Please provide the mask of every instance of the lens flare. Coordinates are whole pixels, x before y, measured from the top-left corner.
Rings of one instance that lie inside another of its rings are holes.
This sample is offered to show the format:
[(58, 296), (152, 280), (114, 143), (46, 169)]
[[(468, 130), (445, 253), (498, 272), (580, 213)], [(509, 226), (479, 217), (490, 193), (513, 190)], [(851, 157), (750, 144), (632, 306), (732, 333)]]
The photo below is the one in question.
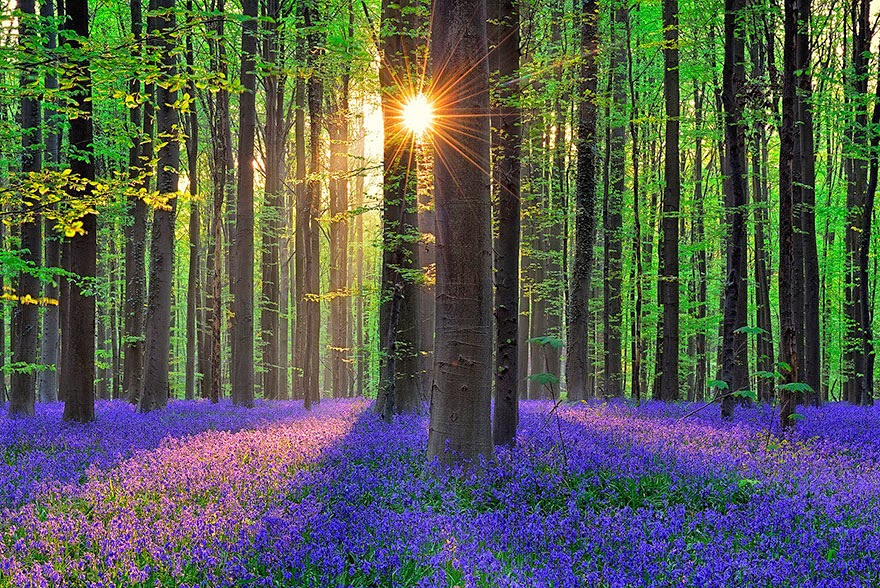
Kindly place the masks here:
[(408, 101), (403, 107), (401, 116), (404, 127), (417, 136), (424, 134), (432, 125), (434, 118), (434, 111), (432, 106), (424, 94), (419, 93)]

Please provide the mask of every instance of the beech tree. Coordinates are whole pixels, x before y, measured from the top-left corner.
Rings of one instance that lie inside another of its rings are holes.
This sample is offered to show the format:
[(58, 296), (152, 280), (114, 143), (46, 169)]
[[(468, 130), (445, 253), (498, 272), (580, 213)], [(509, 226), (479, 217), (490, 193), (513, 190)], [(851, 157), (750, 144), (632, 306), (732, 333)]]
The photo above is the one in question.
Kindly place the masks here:
[[(81, 280), (96, 275), (96, 253), (97, 221), (95, 213), (88, 213), (79, 220), (81, 231), (66, 241), (62, 257), (63, 268), (80, 278), (80, 280), (66, 280), (65, 292), (67, 300), (62, 311), (62, 335), (61, 370), (64, 380), (64, 421), (87, 422), (94, 420), (95, 374), (95, 294), (88, 290)], [(70, 162), (71, 174), (88, 181), (95, 178), (93, 147), (92, 104), (92, 89), (89, 58), (80, 51), (82, 44), (89, 36), (89, 14), (87, 0), (66, 0), (64, 6), (64, 28), (71, 34), (65, 38), (65, 44), (72, 58), (65, 82), (73, 84), (72, 98), (75, 106), (75, 112), (70, 120), (68, 135), (72, 156)], [(89, 199), (91, 183), (71, 189), (70, 198)]]
[(490, 416), (492, 371), (492, 277), (491, 207), (489, 183), (489, 110), (486, 15), (486, 0), (438, 0), (434, 5), (431, 56), (434, 67), (434, 94), (437, 120), (444, 123), (434, 135), (435, 148), (434, 191), (436, 214), (437, 268), (434, 379), (431, 398), (428, 456), (446, 464), (480, 458), (489, 459), (493, 456)]

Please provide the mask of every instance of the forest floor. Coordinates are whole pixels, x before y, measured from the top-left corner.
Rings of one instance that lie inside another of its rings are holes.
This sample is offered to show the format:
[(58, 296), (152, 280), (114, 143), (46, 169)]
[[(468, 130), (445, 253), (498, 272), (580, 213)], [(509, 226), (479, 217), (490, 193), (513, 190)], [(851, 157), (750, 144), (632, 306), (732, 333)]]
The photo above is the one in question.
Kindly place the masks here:
[(693, 407), (652, 403), (637, 408), (621, 403), (586, 403), (555, 408), (548, 402), (523, 402), (518, 448), (497, 450), (497, 460), (479, 473), (440, 471), (426, 462), (427, 417), (403, 417), (391, 426), (377, 419), (365, 401), (324, 401), (310, 414), (294, 403), (261, 402), (252, 411), (202, 402), (173, 402), (167, 410), (139, 416), (124, 402), (99, 402), (97, 422), (86, 426), (61, 423), (61, 405), (40, 405), (36, 419), (10, 420), (0, 416), (0, 586), (632, 586), (800, 586), (851, 587), (880, 585), (880, 409), (834, 405), (802, 411), (805, 417), (786, 439), (768, 428), (777, 421), (769, 407), (738, 410), (735, 422), (721, 422), (715, 406), (682, 419)]

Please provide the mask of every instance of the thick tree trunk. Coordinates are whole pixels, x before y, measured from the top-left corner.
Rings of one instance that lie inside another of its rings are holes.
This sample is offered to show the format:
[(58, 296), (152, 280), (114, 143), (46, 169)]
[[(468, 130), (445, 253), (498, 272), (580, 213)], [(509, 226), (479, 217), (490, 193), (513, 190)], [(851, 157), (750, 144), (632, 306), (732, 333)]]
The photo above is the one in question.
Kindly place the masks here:
[(586, 385), (587, 374), (590, 369), (590, 359), (587, 354), (589, 302), (596, 222), (595, 213), (596, 177), (598, 153), (596, 131), (596, 115), (597, 69), (596, 54), (598, 50), (598, 28), (595, 0), (583, 0), (582, 9), (580, 92), (581, 97), (578, 116), (577, 175), (575, 194), (575, 249), (570, 288), (567, 329), (568, 355), (566, 366), (567, 395), (569, 401), (585, 400), (588, 396)]
[[(12, 363), (19, 366), (36, 363), (37, 357), (39, 326), (39, 308), (37, 304), (24, 302), (27, 298), (38, 299), (40, 292), (40, 280), (33, 274), (22, 272), (18, 277), (15, 286), (15, 294), (19, 299), (12, 307), (11, 325), (12, 343)], [(39, 99), (31, 95), (25, 95), (21, 100), (22, 149), (21, 166), (22, 173), (39, 172), (42, 167), (43, 142), (41, 128), (41, 107)], [(8, 412), (10, 416), (33, 415), (36, 393), (35, 371), (28, 369), (15, 368), (11, 374)], [(41, 219), (35, 216), (23, 223), (20, 228), (20, 247), (24, 252), (21, 259), (39, 268), (42, 264), (42, 232)], [(19, 24), (20, 42), (27, 45), (35, 41), (38, 25), (34, 0), (19, 0), (18, 7), (22, 14)], [(33, 71), (25, 68), (21, 81), (22, 88), (30, 88), (36, 81)], [(27, 197), (32, 202), (38, 205), (38, 199)]]
[(238, 175), (235, 216), (235, 231), (231, 254), (230, 284), (232, 299), (232, 351), (231, 366), (232, 398), (234, 404), (249, 407), (254, 404), (254, 277), (253, 272), (254, 250), (254, 155), (256, 120), (255, 94), (256, 90), (257, 17), (258, 9), (258, 0), (245, 0), (242, 5), (244, 18), (241, 41), (242, 55), (240, 82), (244, 91), (240, 96), (238, 150)]
[(279, 24), (283, 16), (281, 3), (277, 0), (269, 0), (263, 4), (263, 14), (266, 19), (263, 47), (263, 61), (268, 67), (268, 72), (262, 76), (262, 83), (266, 93), (264, 138), (265, 152), (265, 200), (262, 211), (261, 228), (262, 254), (261, 273), (262, 281), (260, 327), (260, 338), (262, 343), (263, 393), (264, 398), (277, 399), (287, 395), (286, 384), (282, 387), (282, 370), (286, 370), (286, 363), (282, 356), (282, 345), (281, 294), (283, 289), (281, 276), (283, 264), (281, 242), (285, 223), (284, 186), (286, 163), (286, 149), (289, 125), (285, 117), (285, 102), (286, 76), (279, 73), (277, 63), (281, 46), (281, 36)]
[[(169, 369), (173, 280), (174, 234), (174, 222), (177, 203), (178, 169), (180, 161), (178, 129), (179, 119), (178, 110), (171, 105), (177, 100), (177, 91), (172, 89), (171, 79), (176, 73), (175, 60), (171, 42), (164, 39), (160, 33), (158, 47), (164, 56), (162, 67), (163, 79), (157, 85), (157, 137), (161, 145), (157, 154), (157, 189), (161, 198), (169, 198), (166, 206), (154, 212), (150, 248), (149, 289), (145, 329), (146, 342), (142, 388), (137, 408), (141, 413), (165, 407), (170, 391)], [(157, 19), (157, 29), (161, 32), (175, 30), (174, 0), (158, 0), (157, 8), (163, 12)]]
[[(68, 299), (63, 310), (61, 371), (63, 375), (65, 403), (63, 417), (65, 421), (86, 422), (94, 420), (95, 336), (95, 296), (88, 290), (84, 291), (82, 282), (67, 280), (66, 290)], [(71, 95), (78, 113), (69, 120), (69, 144), (80, 156), (72, 160), (70, 167), (74, 176), (92, 181), (95, 175), (92, 145), (93, 140), (91, 88), (91, 78), (88, 58), (81, 58), (70, 64), (77, 73), (77, 82)], [(88, 214), (81, 218), (83, 233), (68, 239), (63, 254), (62, 266), (82, 279), (96, 276), (96, 240), (97, 230), (96, 215)], [(65, 25), (75, 36), (65, 43), (75, 56), (89, 35), (89, 14), (87, 0), (66, 0), (64, 13), (68, 19)], [(70, 195), (76, 198), (88, 197), (88, 193), (78, 191)]]
[(519, 98), (518, 74), (520, 53), (519, 15), (515, 0), (490, 0), (489, 7), (491, 52), (490, 63), (496, 86), (492, 125), (493, 164), (494, 188), (496, 192), (495, 221), (498, 228), (494, 246), (496, 344), (495, 353), (495, 393), (493, 437), (495, 445), (512, 445), (515, 441), (518, 419), (518, 360), (519, 292), (521, 112), (516, 102)]
[(403, 126), (401, 111), (409, 97), (410, 81), (417, 75), (415, 41), (406, 31), (415, 29), (417, 25), (410, 5), (383, 1), (382, 12), (383, 25), (382, 48), (383, 60), (380, 72), (384, 140), (382, 293), (379, 320), (379, 341), (383, 356), (380, 366), (380, 394), (377, 401), (377, 410), (387, 421), (396, 413), (419, 412), (423, 406), (419, 387), (419, 288), (413, 276), (418, 269), (418, 214), (416, 160), (416, 137)]
[(467, 131), (456, 125), (449, 125), (435, 135), (435, 197), (437, 220), (437, 289), (434, 382), (431, 398), (428, 457), (446, 464), (493, 458), (493, 450), (490, 417), (492, 374), (492, 274), (491, 209), (489, 182), (489, 143), (490, 137), (488, 79), (486, 16), (485, 0), (438, 0), (434, 5), (434, 25), (431, 46), (432, 61), (443, 66), (435, 68), (435, 86), (444, 90), (444, 99), (437, 112), (439, 120), (467, 117)]
[(679, 369), (678, 365), (679, 337), (679, 262), (678, 258), (680, 193), (681, 189), (679, 144), (680, 88), (679, 82), (678, 17), (678, 0), (663, 0), (664, 59), (665, 145), (664, 186), (661, 217), (661, 237), (658, 254), (658, 302), (662, 309), (662, 319), (659, 325), (657, 368), (660, 372), (655, 375), (654, 398), (666, 401), (674, 401), (679, 399)]
[(872, 209), (868, 207), (868, 200), (874, 196), (868, 194), (869, 157), (863, 154), (868, 143), (866, 94), (868, 83), (868, 54), (871, 45), (870, 4), (867, 0), (854, 0), (851, 7), (853, 34), (850, 86), (849, 90), (853, 118), (847, 135), (852, 155), (844, 161), (847, 174), (847, 214), (845, 242), (847, 275), (845, 304), (844, 308), (847, 320), (847, 352), (845, 357), (846, 399), (853, 404), (866, 404), (873, 398), (873, 369), (869, 304), (869, 292), (867, 260)]
[[(307, 82), (307, 97), (309, 113), (309, 126), (310, 148), (309, 171), (311, 178), (306, 185), (304, 219), (307, 231), (304, 235), (305, 251), (302, 294), (303, 300), (303, 315), (297, 319), (304, 321), (303, 330), (303, 362), (302, 366), (304, 385), (303, 391), (305, 408), (309, 409), (320, 401), (319, 383), (320, 357), (320, 274), (319, 270), (320, 258), (320, 248), (318, 220), (321, 208), (321, 183), (319, 177), (322, 169), (321, 160), (322, 148), (321, 133), (323, 125), (323, 80), (314, 73)], [(314, 66), (314, 58), (320, 44), (320, 35), (313, 29), (307, 38), (311, 48), (308, 55), (308, 61)], [(312, 7), (305, 7), (305, 22), (307, 27), (317, 27), (317, 15)]]

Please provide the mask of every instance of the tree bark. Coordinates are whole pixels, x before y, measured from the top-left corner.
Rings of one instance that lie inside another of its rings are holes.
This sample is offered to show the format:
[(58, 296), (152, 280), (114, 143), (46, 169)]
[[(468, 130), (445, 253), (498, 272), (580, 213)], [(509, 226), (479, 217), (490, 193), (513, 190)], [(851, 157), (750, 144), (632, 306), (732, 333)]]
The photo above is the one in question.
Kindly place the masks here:
[[(186, 116), (186, 144), (190, 200), (189, 205), (189, 257), (186, 316), (186, 338), (185, 399), (194, 401), (196, 392), (198, 343), (197, 324), (198, 303), (201, 287), (199, 278), (200, 222), (198, 178), (198, 161), (199, 135), (197, 111), (194, 104)], [(191, 34), (187, 39), (186, 54), (188, 73), (191, 77), (187, 87), (191, 96), (195, 97), (196, 88), (194, 78), (194, 59)], [(192, 11), (192, 0), (188, 0), (187, 7), (188, 11)]]
[[(38, 374), (38, 397), (41, 402), (55, 402), (58, 398), (58, 386), (57, 369), (60, 346), (60, 306), (51, 304), (46, 307), (43, 319), (42, 332), (40, 339), (42, 371)], [(57, 169), (60, 162), (60, 133), (58, 125), (58, 114), (52, 105), (46, 105), (44, 112), (44, 119), (47, 130), (45, 138), (45, 166)], [(45, 248), (44, 266), (49, 267), (60, 267), (60, 237), (54, 229), (50, 220), (44, 222)], [(55, 17), (55, 3), (51, 0), (41, 2), (41, 16), (45, 22)], [(57, 300), (60, 294), (59, 283), (54, 281), (44, 286), (44, 297)], [(47, 91), (58, 90), (58, 78), (52, 73), (47, 73), (44, 81)], [(57, 36), (51, 30), (46, 33), (46, 48), (50, 53), (57, 48)]]
[(491, 211), (489, 175), (488, 64), (484, 57), (487, 53), (486, 5), (484, 0), (437, 0), (434, 5), (434, 24), (431, 46), (436, 88), (443, 89), (443, 98), (437, 109), (438, 121), (467, 116), (467, 131), (456, 125), (445, 126), (435, 134), (435, 197), (437, 220), (437, 287), (434, 381), (432, 393), (427, 457), (446, 464), (492, 460), (493, 450), (490, 418), (492, 373), (492, 274)]
[[(21, 272), (16, 281), (15, 294), (19, 299), (12, 307), (11, 325), (13, 369), (10, 382), (8, 415), (13, 416), (33, 416), (36, 393), (35, 371), (31, 368), (36, 362), (37, 357), (39, 326), (39, 308), (37, 304), (24, 302), (28, 296), (33, 299), (39, 298), (40, 284), (38, 277), (31, 273)], [(42, 166), (43, 144), (41, 126), (42, 122), (40, 100), (28, 91), (21, 99), (22, 148), (21, 169), (24, 174), (41, 171)], [(40, 217), (34, 216), (20, 226), (20, 246), (23, 251), (22, 260), (38, 269), (42, 264), (42, 229)], [(19, 23), (20, 42), (26, 45), (36, 41), (38, 20), (34, 0), (19, 0), (18, 7), (23, 14)], [(27, 67), (21, 77), (21, 88), (30, 88), (35, 85), (36, 75)], [(39, 203), (38, 199), (28, 196), (28, 200), (35, 205)]]
[[(780, 168), (779, 172), (780, 190), (779, 252), (780, 256), (779, 282), (780, 326), (780, 362), (788, 365), (781, 368), (783, 385), (799, 382), (799, 358), (797, 354), (793, 283), (793, 273), (801, 269), (796, 267), (793, 252), (793, 236), (796, 224), (793, 189), (793, 158), (796, 138), (797, 92), (795, 79), (797, 22), (800, 0), (785, 0), (784, 9), (783, 78), (782, 101), (782, 124), (780, 130)], [(797, 396), (794, 391), (782, 387), (779, 394), (781, 426), (784, 430), (793, 424), (791, 417), (795, 409)]]
[[(64, 420), (84, 423), (94, 421), (95, 337), (95, 296), (88, 290), (84, 290), (82, 282), (77, 280), (67, 280), (67, 312), (63, 312), (61, 366), (64, 384)], [(83, 41), (89, 37), (89, 14), (87, 0), (65, 0), (66, 27), (74, 36), (64, 43), (73, 56), (70, 65), (76, 77), (72, 97), (77, 113), (69, 119), (69, 145), (79, 156), (71, 159), (70, 166), (73, 175), (86, 180), (94, 180), (95, 174), (92, 146), (93, 139), (90, 65), (88, 57), (79, 54)], [(87, 279), (96, 275), (96, 244), (97, 226), (95, 214), (87, 214), (81, 218), (83, 233), (67, 240), (62, 261), (63, 268), (82, 278)], [(70, 197), (89, 199), (91, 188), (87, 186), (83, 191), (72, 190)]]
[(586, 385), (587, 374), (590, 369), (590, 359), (587, 355), (589, 304), (596, 220), (595, 213), (597, 148), (596, 125), (597, 64), (596, 55), (598, 48), (598, 28), (595, 0), (582, 0), (581, 43), (582, 61), (580, 75), (580, 100), (578, 118), (577, 175), (575, 194), (575, 248), (570, 285), (567, 332), (568, 348), (568, 359), (566, 365), (566, 382), (569, 401), (585, 400), (588, 396)]
[(380, 78), (384, 135), (383, 156), (384, 169), (383, 186), (383, 223), (382, 288), (379, 322), (379, 338), (382, 355), (380, 367), (380, 389), (384, 392), (377, 398), (377, 411), (390, 421), (393, 414), (419, 412), (423, 408), (419, 386), (419, 290), (414, 275), (420, 268), (418, 262), (418, 212), (416, 162), (416, 137), (403, 126), (401, 111), (410, 96), (412, 80), (417, 76), (415, 41), (408, 32), (418, 26), (411, 4), (386, 2), (382, 5), (382, 63), (380, 67)]
[(173, 89), (172, 78), (176, 73), (173, 43), (163, 37), (163, 32), (176, 29), (176, 18), (174, 12), (175, 0), (157, 0), (157, 8), (162, 12), (157, 18), (157, 48), (163, 56), (162, 77), (157, 84), (156, 98), (157, 102), (156, 131), (160, 146), (157, 153), (157, 188), (160, 198), (169, 198), (166, 206), (154, 212), (150, 246), (149, 288), (145, 326), (146, 342), (142, 388), (138, 404), (139, 413), (165, 407), (170, 391), (169, 369), (173, 280), (174, 234), (174, 222), (177, 204), (178, 172), (180, 161), (178, 129), (179, 113), (173, 105), (177, 99), (177, 91)]
[(244, 0), (241, 44), (242, 54), (240, 82), (244, 91), (239, 97), (238, 175), (235, 216), (235, 233), (232, 246), (231, 258), (230, 286), (232, 297), (232, 347), (231, 370), (233, 403), (240, 406), (251, 407), (254, 402), (254, 277), (253, 273), (254, 253), (254, 154), (256, 119), (255, 95), (256, 91), (256, 68), (258, 0)]
[(493, 48), (490, 54), (490, 63), (495, 85), (492, 128), (493, 162), (493, 180), (496, 193), (495, 219), (497, 230), (494, 247), (496, 345), (495, 354), (495, 391), (493, 440), (496, 445), (514, 445), (519, 417), (518, 379), (519, 275), (520, 226), (520, 181), (521, 113), (518, 105), (519, 95), (518, 75), (520, 54), (519, 15), (515, 0), (490, 0), (488, 5), (490, 22), (489, 33)]
[[(726, 175), (724, 185), (726, 214), (730, 228), (727, 238), (727, 262), (724, 292), (722, 335), (721, 380), (727, 383), (729, 393), (748, 389), (747, 336), (741, 329), (747, 326), (747, 290), (745, 218), (747, 203), (744, 130), (741, 123), (743, 118), (744, 50), (744, 33), (742, 29), (742, 15), (746, 6), (744, 0), (725, 0), (725, 52), (722, 97), (724, 113)], [(721, 415), (729, 419), (733, 414), (734, 396), (726, 395), (722, 401)]]
[(660, 371), (655, 376), (654, 399), (674, 401), (679, 399), (679, 369), (678, 364), (679, 340), (679, 262), (678, 258), (680, 193), (681, 189), (679, 143), (680, 113), (678, 0), (663, 0), (664, 58), (665, 147), (664, 168), (664, 185), (661, 218), (662, 235), (658, 252), (658, 302), (662, 308), (662, 319), (659, 326), (657, 367)]

